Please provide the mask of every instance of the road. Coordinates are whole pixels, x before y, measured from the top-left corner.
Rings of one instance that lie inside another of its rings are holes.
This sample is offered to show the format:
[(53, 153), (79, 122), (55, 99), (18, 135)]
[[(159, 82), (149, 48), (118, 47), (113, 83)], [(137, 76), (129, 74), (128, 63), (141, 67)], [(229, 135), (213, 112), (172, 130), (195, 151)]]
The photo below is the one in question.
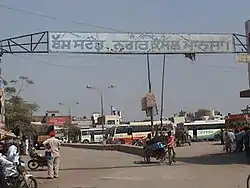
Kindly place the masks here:
[(47, 171), (42, 171), (32, 172), (33, 175), (37, 177), (40, 188), (126, 188), (130, 187), (157, 188), (165, 187), (178, 188), (182, 187), (189, 188), (199, 187), (202, 188), (209, 188), (213, 187), (230, 188), (246, 187), (245, 181), (249, 172), (249, 166), (245, 164), (245, 158), (243, 154), (233, 154), (229, 155), (224, 153), (221, 146), (214, 143), (195, 143), (191, 146), (177, 148), (177, 163), (171, 166), (165, 165), (159, 165), (158, 163), (144, 164), (141, 157), (112, 151), (99, 151), (79, 149), (69, 148), (62, 148), (61, 155), (60, 175), (59, 179), (47, 180)]

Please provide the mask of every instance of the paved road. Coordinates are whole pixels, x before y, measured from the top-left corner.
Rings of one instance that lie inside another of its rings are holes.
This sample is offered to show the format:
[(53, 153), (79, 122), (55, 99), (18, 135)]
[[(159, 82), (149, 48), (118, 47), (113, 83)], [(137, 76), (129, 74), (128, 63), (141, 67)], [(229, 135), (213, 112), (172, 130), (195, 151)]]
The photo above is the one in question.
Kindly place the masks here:
[(231, 154), (230, 156), (222, 153), (222, 147), (213, 143), (194, 143), (191, 147), (187, 146), (182, 148), (177, 148), (177, 163), (171, 166), (165, 165), (160, 165), (156, 162), (149, 165), (142, 163), (141, 157), (121, 153), (114, 151), (98, 151), (69, 148), (62, 148), (60, 179), (50, 180), (45, 179), (47, 175), (46, 171), (32, 172), (38, 179), (40, 188), (118, 188), (138, 187), (151, 188), (160, 188), (165, 187), (178, 188), (182, 187), (189, 188), (212, 188), (210, 187), (232, 188), (245, 187), (245, 180), (250, 170), (249, 166), (245, 164), (245, 159), (243, 154)]

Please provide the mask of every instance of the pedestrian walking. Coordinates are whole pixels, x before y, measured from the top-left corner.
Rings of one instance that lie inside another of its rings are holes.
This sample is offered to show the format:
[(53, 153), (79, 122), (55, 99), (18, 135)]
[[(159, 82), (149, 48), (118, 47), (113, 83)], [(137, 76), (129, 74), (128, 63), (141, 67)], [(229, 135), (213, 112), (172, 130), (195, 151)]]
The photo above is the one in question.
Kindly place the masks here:
[(231, 131), (233, 130), (230, 130), (226, 132), (225, 135), (225, 149), (227, 153), (231, 153), (233, 148), (232, 148), (235, 141), (235, 136), (233, 132)]
[(48, 179), (58, 178), (59, 176), (59, 172), (60, 154), (59, 152), (60, 148), (60, 141), (56, 138), (55, 137), (55, 132), (53, 131), (49, 133), (50, 137), (50, 138), (44, 141), (43, 144), (46, 148), (45, 155), (47, 156), (48, 164)]
[(176, 153), (175, 152), (174, 145), (175, 147), (175, 137), (173, 136), (171, 131), (169, 131), (168, 130), (167, 135), (165, 139), (165, 142), (167, 146), (168, 150), (169, 160), (170, 164), (172, 159), (173, 162), (177, 162), (175, 160)]

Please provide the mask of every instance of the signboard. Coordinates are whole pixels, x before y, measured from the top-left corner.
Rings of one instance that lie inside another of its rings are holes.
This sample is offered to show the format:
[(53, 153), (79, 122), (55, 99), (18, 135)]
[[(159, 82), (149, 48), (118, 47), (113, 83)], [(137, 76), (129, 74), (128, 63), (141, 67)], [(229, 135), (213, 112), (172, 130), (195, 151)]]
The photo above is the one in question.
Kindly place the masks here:
[(48, 124), (55, 125), (64, 125), (69, 123), (70, 119), (70, 117), (69, 116), (66, 116), (62, 117), (49, 117), (48, 120)]
[(147, 104), (146, 97), (143, 97), (141, 100), (141, 111), (145, 111), (147, 108)]
[(236, 62), (239, 63), (250, 63), (250, 54), (244, 53), (240, 53), (236, 55)]
[(172, 54), (195, 53), (231, 53), (235, 52), (234, 44), (233, 35), (229, 34), (182, 34), (152, 33), (98, 33), (76, 32), (49, 32), (49, 51), (52, 52), (76, 53), (105, 54), (144, 54), (148, 53), (153, 54)]

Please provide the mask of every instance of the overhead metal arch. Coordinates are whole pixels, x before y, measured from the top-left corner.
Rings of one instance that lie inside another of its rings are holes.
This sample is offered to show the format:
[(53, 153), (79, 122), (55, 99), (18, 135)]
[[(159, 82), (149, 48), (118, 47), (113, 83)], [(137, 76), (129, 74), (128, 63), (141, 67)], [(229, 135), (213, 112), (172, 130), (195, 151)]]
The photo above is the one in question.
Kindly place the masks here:
[[(79, 34), (79, 32), (75, 33), (69, 32), (56, 32), (42, 31), (44, 32), (39, 32), (28, 34), (18, 36), (0, 40), (0, 56), (4, 54), (19, 54), (21, 53), (26, 54), (28, 53), (33, 54), (37, 54), (41, 53), (45, 54), (51, 52), (50, 44), (51, 40), (50, 34), (70, 34), (72, 37), (75, 34)], [(52, 52), (61, 52), (69, 53), (71, 52), (76, 53), (81, 53), (90, 54), (88, 53), (96, 54), (94, 53), (103, 54), (147, 54), (145, 53), (154, 54), (187, 54), (187, 51), (181, 51), (181, 48), (178, 52), (172, 51), (164, 51), (162, 48), (161, 51), (147, 51), (149, 52), (141, 51), (122, 51), (123, 49), (118, 50), (110, 49), (106, 45), (106, 49), (100, 52), (83, 50), (73, 51), (67, 50), (69, 51), (62, 50)], [(233, 44), (234, 49), (229, 52), (231, 53), (246, 53), (247, 51), (246, 36), (241, 34), (237, 34), (233, 33), (235, 34), (231, 34), (233, 39)], [(80, 34), (87, 35), (91, 35), (93, 34), (101, 36), (116, 37), (116, 43), (119, 36), (124, 37), (125, 34), (130, 36), (135, 35), (145, 35), (149, 38), (140, 38), (143, 40), (155, 40), (148, 37), (150, 35), (160, 35), (156, 33), (155, 34), (145, 33), (106, 33), (86, 33), (80, 32)], [(195, 35), (204, 35), (208, 35), (219, 36), (224, 34), (165, 34), (163, 33), (161, 37), (164, 35), (164, 37), (169, 36), (175, 36), (179, 35), (181, 37), (185, 39), (182, 40), (186, 40), (183, 35), (189, 36), (187, 35), (192, 35), (196, 37)], [(214, 52), (201, 51), (196, 54), (198, 54), (226, 53), (221, 51)], [(133, 42), (138, 39), (131, 39), (126, 36), (126, 42)], [(157, 40), (161, 40), (162, 43), (165, 40), (170, 40), (166, 38), (156, 39)], [(205, 39), (199, 42), (207, 42)], [(124, 38), (121, 38), (121, 41), (124, 42)], [(169, 42), (174, 42), (172, 41), (166, 41)], [(88, 39), (89, 41), (93, 39)], [(193, 53), (196, 53), (195, 50)], [(72, 41), (76, 39), (72, 39)]]
[(0, 50), (1, 54), (5, 54), (30, 53), (48, 53), (48, 31), (43, 31), (45, 32), (40, 32), (23, 35), (22, 35), (1, 40), (0, 41)]

